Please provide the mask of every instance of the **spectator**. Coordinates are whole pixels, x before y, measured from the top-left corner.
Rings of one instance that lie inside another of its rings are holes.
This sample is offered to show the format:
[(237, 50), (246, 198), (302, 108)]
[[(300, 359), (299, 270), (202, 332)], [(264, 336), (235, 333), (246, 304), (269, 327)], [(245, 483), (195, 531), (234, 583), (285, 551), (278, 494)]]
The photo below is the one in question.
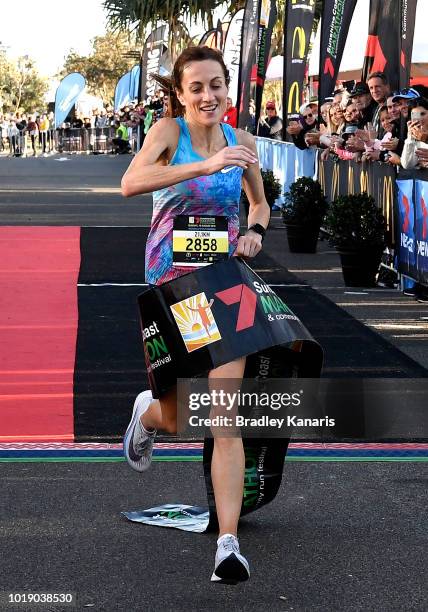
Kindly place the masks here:
[(42, 114), (39, 125), (39, 141), (41, 145), (42, 149), (42, 154), (47, 155), (46, 149), (47, 145), (47, 137), (50, 125), (46, 114)]
[(5, 150), (5, 143), (7, 142), (8, 136), (8, 123), (5, 117), (1, 116), (0, 119), (0, 150), (3, 151)]
[(346, 107), (344, 111), (344, 117), (346, 125), (352, 124), (353, 125), (358, 124), (361, 118), (360, 112), (352, 99), (349, 99)]
[(351, 91), (350, 96), (361, 115), (359, 126), (360, 128), (364, 128), (366, 124), (372, 122), (374, 114), (378, 105), (373, 99), (370, 93), (370, 90), (367, 84), (363, 82), (358, 82), (355, 86), (353, 90)]
[(380, 110), (386, 103), (387, 98), (390, 91), (390, 87), (385, 74), (382, 72), (374, 72), (368, 75), (367, 83), (371, 96), (378, 106), (375, 109), (371, 120), (378, 137), (383, 137), (382, 128), (380, 121)]
[(114, 151), (117, 154), (125, 154), (131, 152), (129, 143), (128, 128), (122, 123), (118, 120), (115, 125), (116, 129), (116, 137), (112, 141), (115, 148)]
[(424, 150), (428, 149), (428, 100), (421, 98), (414, 102), (414, 106), (411, 110), (411, 118), (408, 124), (408, 135), (405, 141), (401, 159), (403, 168), (408, 169), (426, 167), (426, 161), (424, 161), (424, 156), (418, 157), (417, 150)]
[(14, 156), (16, 154), (17, 146), (17, 140), (19, 136), (19, 131), (14, 120), (13, 121), (12, 116), (9, 121), (7, 132), (7, 136), (8, 136), (10, 156)]
[(258, 129), (258, 136), (272, 139), (277, 140), (282, 140), (282, 128), (283, 126), (282, 119), (277, 115), (275, 101), (268, 101), (265, 108), (266, 110), (266, 115), (264, 118), (260, 118)]
[(237, 128), (237, 108), (233, 106), (232, 99), (233, 98), (227, 97), (226, 100), (226, 110), (223, 119), (223, 123), (226, 123), (230, 125), (234, 128)]
[(321, 105), (320, 109), (321, 121), (321, 125), (323, 125), (327, 127), (329, 112), (329, 108), (330, 109), (332, 105), (332, 101), (326, 101)]
[(37, 124), (35, 120), (35, 116), (31, 116), (27, 126), (27, 130), (30, 136), (33, 155), (35, 156), (37, 155), (36, 150), (36, 140), (38, 136), (38, 128)]
[(95, 127), (98, 128), (104, 128), (108, 127), (108, 118), (106, 110), (103, 108), (95, 119)]

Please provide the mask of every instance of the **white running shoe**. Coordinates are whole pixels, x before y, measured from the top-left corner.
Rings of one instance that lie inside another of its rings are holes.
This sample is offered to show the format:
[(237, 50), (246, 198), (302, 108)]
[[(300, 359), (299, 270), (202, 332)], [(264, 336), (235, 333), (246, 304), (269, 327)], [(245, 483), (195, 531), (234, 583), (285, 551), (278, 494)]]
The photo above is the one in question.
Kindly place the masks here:
[(249, 564), (243, 555), (240, 554), (238, 539), (233, 534), (225, 534), (218, 539), (217, 543), (218, 547), (215, 559), (215, 567), (210, 581), (225, 584), (236, 584), (247, 580), (250, 576)]
[(153, 399), (151, 391), (144, 391), (138, 395), (135, 401), (133, 409), (132, 417), (125, 434), (123, 444), (124, 454), (127, 461), (130, 466), (137, 471), (142, 472), (149, 468), (151, 462), (156, 429), (150, 432), (145, 429), (142, 424), (140, 418), (147, 410), (150, 404)]

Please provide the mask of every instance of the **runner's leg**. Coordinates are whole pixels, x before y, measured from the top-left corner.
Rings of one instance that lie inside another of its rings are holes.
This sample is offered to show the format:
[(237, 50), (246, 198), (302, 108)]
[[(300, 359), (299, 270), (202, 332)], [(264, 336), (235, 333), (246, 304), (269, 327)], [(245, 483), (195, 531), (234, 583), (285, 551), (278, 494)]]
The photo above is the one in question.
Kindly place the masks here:
[[(245, 460), (242, 439), (238, 437), (219, 437), (215, 436), (211, 472), (215, 498), (217, 514), (219, 523), (219, 537), (226, 533), (236, 535), (242, 502), (244, 478)], [(212, 370), (209, 375), (210, 390), (222, 390), (232, 393), (238, 392), (245, 368), (245, 358), (241, 358)]]

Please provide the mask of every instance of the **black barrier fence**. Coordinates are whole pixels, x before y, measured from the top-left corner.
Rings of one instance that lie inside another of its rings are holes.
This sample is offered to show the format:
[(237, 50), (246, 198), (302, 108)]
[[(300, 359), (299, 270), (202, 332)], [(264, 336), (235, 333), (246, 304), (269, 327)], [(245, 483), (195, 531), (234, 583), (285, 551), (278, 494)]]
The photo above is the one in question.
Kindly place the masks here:
[(396, 169), (388, 164), (373, 162), (339, 161), (330, 159), (323, 161), (319, 159), (318, 178), (329, 203), (339, 196), (366, 192), (374, 198), (385, 217), (387, 230), (386, 237), (387, 245), (396, 249), (398, 271), (423, 284), (428, 284), (428, 234), (427, 230), (428, 216), (425, 195), (428, 191), (428, 169), (408, 171), (401, 170), (397, 173)]

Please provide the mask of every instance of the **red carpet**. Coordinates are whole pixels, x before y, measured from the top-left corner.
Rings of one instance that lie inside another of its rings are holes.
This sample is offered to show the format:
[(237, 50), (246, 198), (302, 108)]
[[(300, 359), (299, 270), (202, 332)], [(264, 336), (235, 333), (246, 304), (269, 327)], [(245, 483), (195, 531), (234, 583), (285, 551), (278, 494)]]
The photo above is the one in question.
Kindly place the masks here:
[(80, 264), (80, 227), (0, 227), (0, 442), (25, 441), (73, 441), (73, 381), (78, 320), (77, 295), (77, 282)]

